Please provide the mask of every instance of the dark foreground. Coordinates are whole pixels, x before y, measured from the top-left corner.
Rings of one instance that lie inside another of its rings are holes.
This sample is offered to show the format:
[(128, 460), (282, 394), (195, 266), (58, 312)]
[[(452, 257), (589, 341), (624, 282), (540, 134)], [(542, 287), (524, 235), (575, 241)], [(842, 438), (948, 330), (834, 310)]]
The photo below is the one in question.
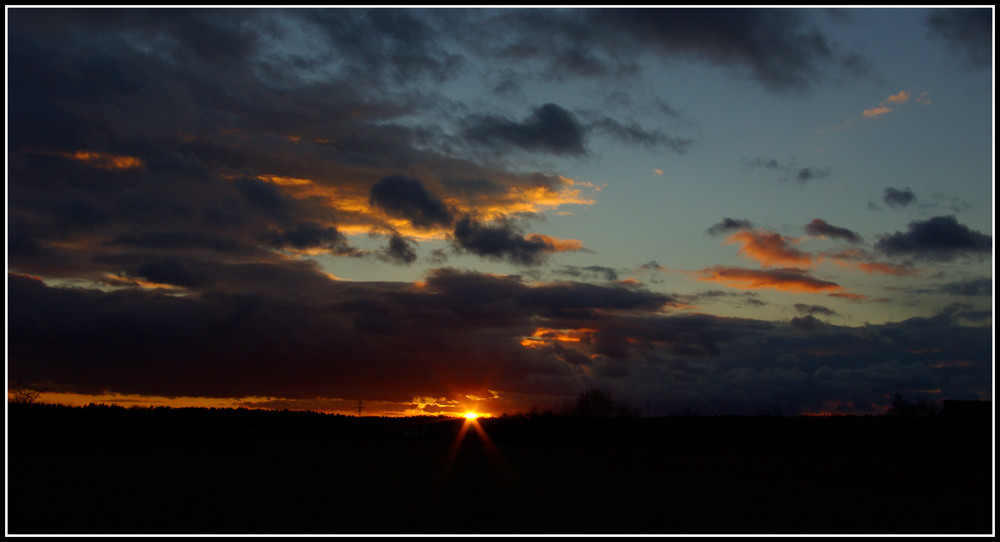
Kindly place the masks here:
[(710, 417), (588, 421), (563, 418), (479, 420), (488, 442), (471, 425), (459, 446), (462, 421), (336, 417), (309, 413), (187, 409), (11, 407), (8, 430), (8, 527), (10, 534), (119, 533), (332, 533), (680, 533), (987, 534), (992, 532), (992, 420), (902, 419), (883, 417), (811, 418)]

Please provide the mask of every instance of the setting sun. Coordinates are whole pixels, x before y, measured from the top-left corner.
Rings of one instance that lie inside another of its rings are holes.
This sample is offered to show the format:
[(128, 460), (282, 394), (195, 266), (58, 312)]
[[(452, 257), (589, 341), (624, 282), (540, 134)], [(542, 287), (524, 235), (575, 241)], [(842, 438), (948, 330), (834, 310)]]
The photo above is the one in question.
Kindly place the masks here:
[(472, 412), (469, 412), (465, 413), (464, 417), (471, 420), (471, 419), (475, 419), (479, 417), (480, 416), (476, 413)]

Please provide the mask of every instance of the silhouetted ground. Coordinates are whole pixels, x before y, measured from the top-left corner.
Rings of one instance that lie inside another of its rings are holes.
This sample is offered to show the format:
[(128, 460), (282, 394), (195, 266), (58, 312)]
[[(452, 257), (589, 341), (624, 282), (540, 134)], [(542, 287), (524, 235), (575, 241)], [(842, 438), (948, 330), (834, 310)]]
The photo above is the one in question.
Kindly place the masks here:
[(482, 442), (472, 429), (452, 456), (460, 420), (358, 418), (311, 413), (237, 410), (82, 408), (11, 405), (8, 423), (8, 527), (10, 533), (166, 533), (189, 534), (232, 533), (894, 533), (958, 534), (992, 532), (992, 420), (902, 419), (887, 417), (795, 418), (715, 417), (590, 420), (551, 418), (479, 420), (495, 447)]

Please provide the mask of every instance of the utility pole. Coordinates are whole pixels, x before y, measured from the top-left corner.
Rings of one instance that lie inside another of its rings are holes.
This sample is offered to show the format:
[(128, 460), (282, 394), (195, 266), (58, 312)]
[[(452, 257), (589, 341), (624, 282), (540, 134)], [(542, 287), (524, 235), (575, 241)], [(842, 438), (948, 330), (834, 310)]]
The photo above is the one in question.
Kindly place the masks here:
[(362, 410), (365, 408), (364, 404), (360, 397), (359, 398), (357, 406), (358, 412), (358, 416), (361, 417)]

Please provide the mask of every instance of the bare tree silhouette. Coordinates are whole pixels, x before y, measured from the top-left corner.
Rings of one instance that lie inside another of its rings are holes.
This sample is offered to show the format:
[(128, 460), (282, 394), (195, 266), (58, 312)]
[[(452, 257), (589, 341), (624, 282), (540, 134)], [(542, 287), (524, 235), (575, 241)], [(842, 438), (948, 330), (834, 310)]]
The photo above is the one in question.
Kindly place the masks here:
[(28, 386), (22, 386), (20, 379), (19, 378), (13, 389), (8, 389), (8, 404), (32, 404), (38, 401), (39, 396), (47, 389), (43, 388), (36, 388)]
[(609, 391), (593, 388), (582, 393), (576, 400), (576, 407), (574, 413), (578, 416), (586, 418), (611, 418), (614, 414), (616, 405)]

